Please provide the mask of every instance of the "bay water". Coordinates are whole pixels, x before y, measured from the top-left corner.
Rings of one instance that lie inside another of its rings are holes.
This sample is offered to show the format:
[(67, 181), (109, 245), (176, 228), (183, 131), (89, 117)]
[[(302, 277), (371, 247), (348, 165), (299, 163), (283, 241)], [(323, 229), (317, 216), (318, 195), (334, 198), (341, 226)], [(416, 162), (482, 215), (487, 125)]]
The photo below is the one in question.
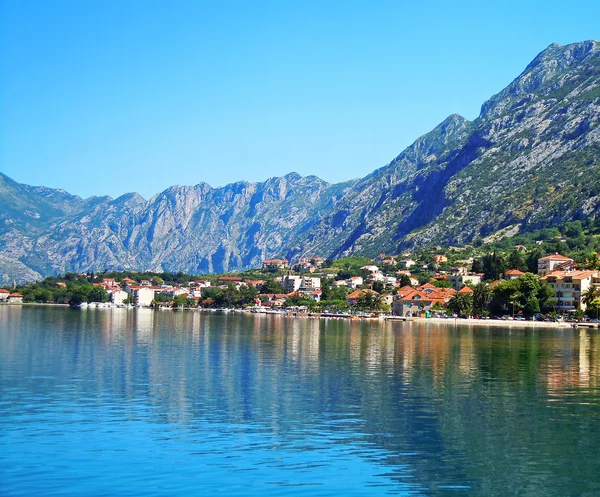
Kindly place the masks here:
[(120, 495), (331, 495), (600, 496), (600, 341), (598, 330), (479, 327), (423, 322), (364, 322), (289, 318), (277, 316), (115, 309), (72, 310), (67, 308), (0, 306), (0, 496), (65, 495), (69, 496)]

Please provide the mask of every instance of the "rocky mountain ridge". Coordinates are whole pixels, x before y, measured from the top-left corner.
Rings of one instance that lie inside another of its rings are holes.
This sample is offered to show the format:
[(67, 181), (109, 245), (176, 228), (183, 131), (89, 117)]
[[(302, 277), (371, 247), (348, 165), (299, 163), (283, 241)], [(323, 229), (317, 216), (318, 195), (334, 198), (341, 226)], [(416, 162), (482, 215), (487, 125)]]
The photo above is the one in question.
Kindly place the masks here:
[(354, 253), (374, 254), (415, 246), (462, 243), (501, 232), (514, 232), (600, 214), (600, 44), (594, 40), (565, 46), (553, 44), (536, 57), (510, 85), (483, 104), (480, 116), (472, 122), (453, 114), (427, 134), (418, 139), (388, 165), (359, 180), (332, 185), (313, 176), (304, 178), (294, 173), (260, 183), (239, 182), (217, 189), (205, 184), (171, 187), (147, 201), (135, 193), (113, 199), (106, 197), (79, 198), (61, 190), (21, 185), (0, 173), (0, 283), (6, 284), (61, 272), (128, 268), (193, 272), (225, 272), (259, 265), (262, 259), (275, 256), (295, 257), (306, 254), (334, 257)]

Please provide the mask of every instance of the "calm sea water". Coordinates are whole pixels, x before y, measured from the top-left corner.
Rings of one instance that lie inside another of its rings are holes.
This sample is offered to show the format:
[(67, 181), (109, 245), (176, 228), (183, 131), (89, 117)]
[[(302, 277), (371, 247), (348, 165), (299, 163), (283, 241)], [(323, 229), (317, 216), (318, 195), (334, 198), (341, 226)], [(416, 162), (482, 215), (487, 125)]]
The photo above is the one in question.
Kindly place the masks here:
[(0, 306), (0, 495), (10, 495), (253, 495), (373, 495), (600, 496), (600, 341), (597, 330), (536, 330), (456, 327), (424, 323), (365, 323), (292, 319), (277, 317), (118, 310), (79, 310)]

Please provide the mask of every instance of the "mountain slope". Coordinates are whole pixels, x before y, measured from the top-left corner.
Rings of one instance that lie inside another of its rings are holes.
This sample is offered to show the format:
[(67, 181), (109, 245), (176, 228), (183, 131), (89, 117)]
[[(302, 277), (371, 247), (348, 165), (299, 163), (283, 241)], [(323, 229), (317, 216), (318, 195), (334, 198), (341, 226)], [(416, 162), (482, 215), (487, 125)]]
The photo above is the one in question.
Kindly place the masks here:
[[(223, 272), (259, 265), (263, 259), (281, 251), (284, 244), (326, 212), (353, 182), (331, 185), (313, 176), (305, 177), (293, 173), (281, 178), (273, 178), (261, 183), (238, 182), (216, 190), (205, 184), (191, 186), (173, 186), (145, 202), (138, 194), (128, 194), (114, 200), (109, 197), (82, 200), (77, 197), (65, 197), (65, 209), (49, 211), (47, 198), (60, 194), (47, 188), (41, 201), (31, 193), (31, 206), (41, 205), (33, 213), (46, 209), (48, 213), (34, 226), (26, 223), (19, 209), (28, 209), (25, 192), (31, 192), (31, 187), (6, 180), (5, 198), (11, 207), (3, 208), (4, 226), (0, 236), (0, 247), (6, 260), (0, 260), (0, 278), (4, 284), (37, 276), (72, 271), (133, 268), (138, 269), (200, 272)], [(19, 277), (19, 271), (27, 274)]]
[(260, 183), (241, 182), (214, 189), (205, 184), (171, 187), (147, 201), (132, 193), (113, 200), (109, 197), (80, 198), (59, 190), (21, 185), (0, 174), (0, 283), (26, 280), (58, 272), (129, 268), (198, 272), (223, 272), (259, 265), (262, 258), (284, 255), (290, 258), (302, 255), (338, 256), (353, 253), (374, 254), (397, 251), (405, 247), (466, 242), (504, 230), (514, 232), (600, 214), (600, 43), (591, 41), (564, 46), (553, 44), (545, 50), (506, 88), (483, 104), (480, 116), (472, 122), (454, 114), (410, 146), (386, 166), (361, 179), (333, 186), (315, 177), (304, 178), (294, 173)]
[(391, 252), (414, 245), (461, 243), (510, 227), (517, 230), (598, 213), (598, 200), (600, 175), (598, 147), (600, 140), (600, 43), (591, 41), (566, 46), (552, 45), (538, 56), (507, 88), (486, 102), (479, 117), (470, 124), (453, 115), (432, 132), (443, 137), (443, 124), (449, 121), (454, 125), (447, 129), (448, 139), (434, 143), (428, 154), (412, 155), (410, 160), (403, 157), (412, 149), (419, 149), (420, 139), (400, 156), (404, 165), (398, 175), (398, 159), (357, 184), (313, 230), (305, 234), (289, 254), (324, 251), (336, 255), (361, 252), (372, 255), (381, 251)]

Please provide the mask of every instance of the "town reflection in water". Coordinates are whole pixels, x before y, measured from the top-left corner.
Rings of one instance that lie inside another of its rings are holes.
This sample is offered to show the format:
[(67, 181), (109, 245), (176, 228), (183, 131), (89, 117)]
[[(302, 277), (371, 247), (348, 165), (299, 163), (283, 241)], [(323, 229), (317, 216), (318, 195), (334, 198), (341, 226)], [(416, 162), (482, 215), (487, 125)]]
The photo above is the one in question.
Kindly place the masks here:
[[(1, 329), (47, 329), (35, 338), (43, 342), (43, 356), (28, 358), (59, 367), (65, 377), (92, 380), (98, 389), (120, 397), (124, 406), (123, 416), (132, 419), (140, 415), (140, 403), (149, 403), (156, 421), (191, 427), (200, 420), (206, 422), (262, 425), (272, 433), (288, 439), (331, 430), (355, 437), (357, 442), (382, 449), (381, 462), (389, 467), (393, 478), (418, 481), (428, 493), (441, 492), (448, 485), (462, 485), (475, 495), (568, 495), (600, 491), (600, 469), (595, 441), (600, 435), (600, 341), (599, 330), (499, 328), (436, 324), (425, 321), (408, 323), (303, 319), (247, 314), (162, 311), (92, 310), (84, 311), (33, 309), (26, 315), (13, 308), (0, 311)], [(5, 356), (19, 358), (25, 338), (14, 332), (2, 337)], [(393, 472), (396, 467), (412, 467), (411, 478)]]

